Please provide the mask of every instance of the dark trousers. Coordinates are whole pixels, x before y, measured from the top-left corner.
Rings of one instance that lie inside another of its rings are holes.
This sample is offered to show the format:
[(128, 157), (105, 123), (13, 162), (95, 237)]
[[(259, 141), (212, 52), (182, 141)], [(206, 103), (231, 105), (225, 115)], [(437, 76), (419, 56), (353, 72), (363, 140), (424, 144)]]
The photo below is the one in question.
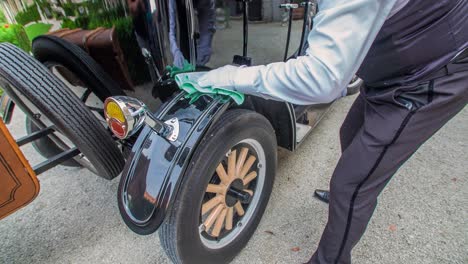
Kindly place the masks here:
[(447, 122), (466, 106), (468, 102), (468, 68), (413, 85), (395, 87), (384, 90), (373, 90), (365, 87), (352, 106), (341, 128), (341, 138), (342, 154), (330, 182), (330, 198), (328, 222), (323, 233), (317, 250), (308, 263), (351, 263), (351, 251), (361, 238), (376, 207), (378, 196), (401, 165), (427, 140)]

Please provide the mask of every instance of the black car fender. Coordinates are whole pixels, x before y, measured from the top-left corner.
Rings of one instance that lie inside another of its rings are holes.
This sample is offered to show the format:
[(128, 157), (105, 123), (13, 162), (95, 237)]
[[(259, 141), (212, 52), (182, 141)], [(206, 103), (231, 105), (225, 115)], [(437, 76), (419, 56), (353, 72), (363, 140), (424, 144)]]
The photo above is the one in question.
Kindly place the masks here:
[(157, 230), (162, 223), (176, 196), (183, 176), (194, 152), (198, 144), (215, 120), (228, 109), (231, 103), (219, 98), (212, 98), (208, 96), (203, 96), (195, 102), (191, 103), (189, 98), (185, 98), (181, 93), (160, 110), (156, 117), (164, 121), (177, 118), (179, 126), (179, 134), (176, 141), (172, 142), (157, 134), (150, 127), (144, 127), (140, 133), (129, 155), (121, 177), (118, 192), (118, 206), (124, 221), (130, 229), (139, 234), (150, 234)]

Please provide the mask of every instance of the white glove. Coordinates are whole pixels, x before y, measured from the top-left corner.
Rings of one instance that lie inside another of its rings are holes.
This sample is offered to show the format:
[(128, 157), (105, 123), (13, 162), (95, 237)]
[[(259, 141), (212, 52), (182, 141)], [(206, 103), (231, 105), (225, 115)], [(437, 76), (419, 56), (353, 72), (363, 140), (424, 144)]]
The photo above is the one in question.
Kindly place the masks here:
[(201, 87), (207, 87), (209, 86), (229, 89), (231, 90), (235, 90), (235, 84), (238, 71), (243, 66), (239, 67), (230, 65), (226, 65), (217, 69), (209, 71), (204, 75), (199, 78), (198, 83)]

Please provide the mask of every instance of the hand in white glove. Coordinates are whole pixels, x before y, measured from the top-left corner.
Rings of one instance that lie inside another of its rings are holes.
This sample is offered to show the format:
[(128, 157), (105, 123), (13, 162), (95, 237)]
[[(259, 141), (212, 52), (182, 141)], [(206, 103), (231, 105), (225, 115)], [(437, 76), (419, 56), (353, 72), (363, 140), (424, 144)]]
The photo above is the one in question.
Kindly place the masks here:
[(207, 87), (209, 86), (222, 88), (226, 88), (231, 90), (235, 90), (235, 82), (237, 75), (237, 73), (240, 67), (230, 65), (226, 65), (217, 69), (209, 71), (198, 80), (198, 84), (202, 87)]

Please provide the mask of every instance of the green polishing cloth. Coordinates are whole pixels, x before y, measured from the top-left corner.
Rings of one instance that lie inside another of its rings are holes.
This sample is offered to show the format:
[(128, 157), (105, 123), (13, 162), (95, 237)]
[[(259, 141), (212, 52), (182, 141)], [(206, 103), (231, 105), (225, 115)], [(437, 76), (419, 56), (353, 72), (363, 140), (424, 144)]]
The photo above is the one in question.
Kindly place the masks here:
[(196, 101), (200, 96), (204, 95), (208, 95), (212, 96), (219, 95), (226, 100), (233, 99), (239, 106), (243, 103), (245, 98), (244, 94), (234, 91), (222, 88), (216, 87), (202, 87), (198, 84), (197, 80), (207, 72), (191, 72), (189, 73), (180, 73), (175, 76), (176, 83), (178, 84), (179, 88), (183, 90), (188, 93), (187, 97), (191, 98), (191, 103)]
[(166, 71), (167, 69), (170, 73), (170, 77), (173, 78), (174, 78), (174, 76), (180, 73), (192, 72), (195, 71), (195, 67), (186, 60), (184, 60), (183, 66), (184, 67), (180, 68), (176, 66), (166, 66)]

